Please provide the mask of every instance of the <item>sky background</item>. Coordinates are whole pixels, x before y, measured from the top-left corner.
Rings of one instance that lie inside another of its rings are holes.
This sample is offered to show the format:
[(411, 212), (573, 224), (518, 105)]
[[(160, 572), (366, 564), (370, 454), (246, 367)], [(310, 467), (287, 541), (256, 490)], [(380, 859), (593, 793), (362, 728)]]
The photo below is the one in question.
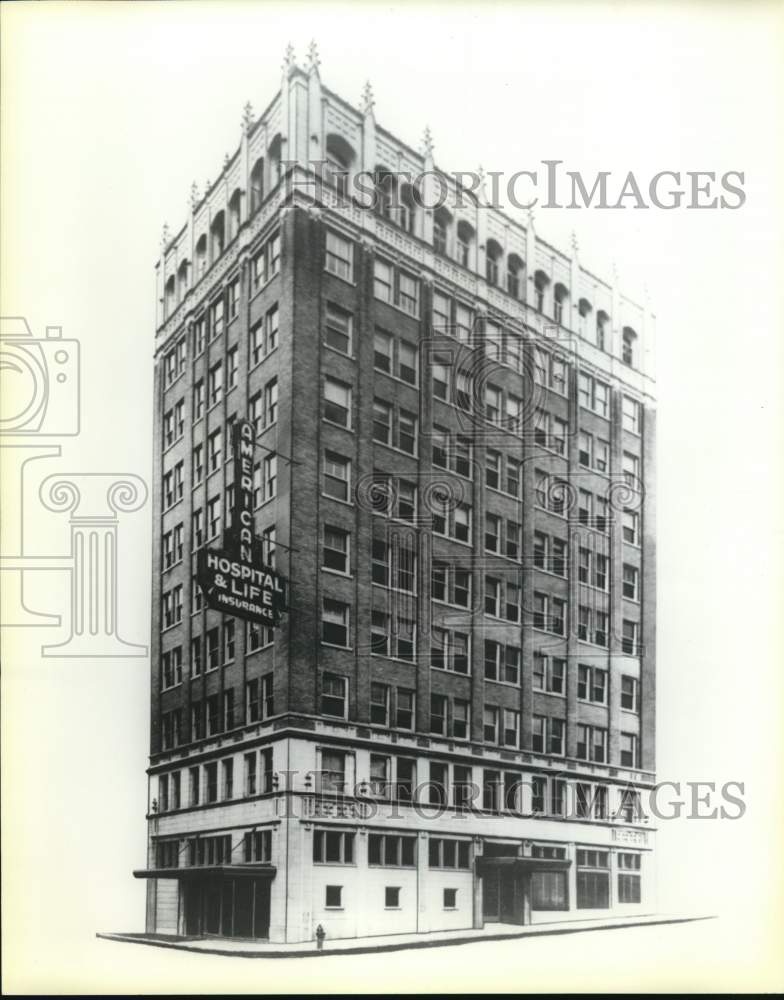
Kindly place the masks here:
[[(553, 158), (589, 177), (598, 169), (645, 180), (660, 170), (745, 171), (746, 204), (738, 211), (537, 210), (535, 227), (545, 240), (567, 250), (574, 229), (584, 266), (605, 277), (616, 262), (623, 291), (638, 300), (646, 286), (658, 328), (658, 774), (661, 781), (745, 781), (747, 811), (741, 821), (687, 820), (660, 823), (658, 862), (662, 909), (721, 914), (734, 932), (731, 947), (691, 955), (701, 985), (751, 982), (771, 962), (784, 893), (779, 769), (782, 761), (782, 507), (782, 147), (782, 6), (761, 4), (454, 4), (160, 3), (2, 4), (2, 315), (24, 315), (37, 337), (52, 323), (82, 345), (82, 430), (44, 470), (129, 472), (151, 478), (154, 269), (164, 220), (175, 232), (185, 221), (191, 184), (214, 180), (239, 141), (243, 105), (264, 109), (278, 88), (284, 48), (291, 41), (301, 64), (311, 37), (319, 44), (322, 83), (355, 105), (370, 78), (378, 123), (416, 148), (429, 124), (439, 167), (450, 170), (527, 170)], [(144, 861), (149, 670), (146, 660), (44, 661), (37, 652), (49, 635), (4, 631), (3, 716), (5, 988), (100, 988), (118, 977), (130, 988), (150, 989), (150, 968), (184, 990), (194, 969), (159, 970), (160, 956), (93, 941), (95, 930), (143, 929), (144, 889), (130, 874)], [(150, 507), (122, 520), (120, 632), (128, 641), (149, 643)], [(67, 552), (65, 517), (37, 510), (28, 504), (29, 551)], [(40, 583), (40, 608), (62, 611), (67, 591), (60, 573)], [(451, 952), (443, 974), (472, 968), (471, 949)], [(655, 976), (655, 949), (640, 951), (640, 976)]]

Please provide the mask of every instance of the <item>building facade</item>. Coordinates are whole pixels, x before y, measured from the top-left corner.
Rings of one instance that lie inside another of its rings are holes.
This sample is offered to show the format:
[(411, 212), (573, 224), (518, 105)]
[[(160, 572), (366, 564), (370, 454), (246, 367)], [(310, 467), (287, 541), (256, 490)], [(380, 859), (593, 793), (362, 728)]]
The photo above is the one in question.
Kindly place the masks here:
[[(312, 941), (320, 925), (329, 939), (652, 912), (655, 908), (654, 832), (644, 805), (655, 778), (655, 615), (653, 321), (646, 311), (581, 266), (575, 245), (568, 255), (547, 244), (534, 230), (483, 204), (435, 167), (429, 132), (418, 153), (377, 125), (370, 89), (356, 109), (322, 85), (315, 49), (302, 69), (287, 55), (280, 91), (257, 121), (247, 108), (240, 146), (175, 235), (166, 234), (157, 272), (159, 312), (155, 356), (155, 504), (148, 838), (147, 930), (163, 934), (233, 936), (283, 942)], [(231, 424), (248, 418), (256, 428), (253, 474), (254, 529), (264, 562), (287, 580), (287, 609), (275, 626), (258, 625), (208, 608), (197, 574), (198, 551), (223, 539), (234, 510)], [(372, 205), (357, 197), (372, 178)]]

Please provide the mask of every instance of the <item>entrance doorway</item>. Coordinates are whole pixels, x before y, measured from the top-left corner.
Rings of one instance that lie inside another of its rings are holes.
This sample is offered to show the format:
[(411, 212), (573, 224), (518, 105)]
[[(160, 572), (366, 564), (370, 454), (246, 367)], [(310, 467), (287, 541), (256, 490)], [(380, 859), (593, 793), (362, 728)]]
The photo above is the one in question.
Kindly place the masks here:
[(518, 874), (511, 866), (497, 865), (487, 865), (482, 875), (483, 881), (483, 917), (485, 922), (498, 922), (516, 924), (526, 924), (527, 902), (527, 891), (528, 875)]
[(270, 918), (270, 882), (267, 878), (209, 876), (202, 879), (187, 880), (182, 883), (184, 901), (183, 905), (184, 931), (187, 936), (211, 935), (226, 937), (268, 939)]

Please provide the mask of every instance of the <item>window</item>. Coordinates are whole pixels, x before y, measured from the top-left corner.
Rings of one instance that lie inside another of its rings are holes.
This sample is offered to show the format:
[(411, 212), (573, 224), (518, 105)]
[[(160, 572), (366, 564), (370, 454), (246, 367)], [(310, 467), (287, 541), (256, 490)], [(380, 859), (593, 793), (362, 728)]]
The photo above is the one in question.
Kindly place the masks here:
[(446, 910), (452, 910), (457, 909), (457, 894), (458, 890), (453, 888), (445, 888), (443, 891), (443, 908)]
[(416, 867), (416, 837), (390, 834), (381, 834), (369, 833), (368, 838), (368, 865), (373, 866), (400, 867)]
[(639, 545), (639, 517), (638, 513), (627, 509), (623, 511), (622, 518), (622, 533), (624, 542), (635, 545)]
[(627, 396), (623, 396), (622, 409), (622, 425), (625, 430), (635, 434), (640, 434), (641, 426), (641, 406), (637, 401)]
[(371, 615), (371, 653), (411, 661), (415, 658), (416, 647), (415, 624), (412, 618), (405, 617), (393, 601), (394, 610), (392, 614), (387, 613), (386, 606), (373, 608)]
[(577, 894), (576, 905), (578, 909), (609, 909), (609, 855), (608, 851), (581, 849), (577, 848)]
[[(313, 861), (317, 863), (336, 864), (354, 864), (354, 834), (349, 832), (316, 829), (313, 834)], [(327, 886), (327, 906), (340, 906), (340, 887)], [(330, 903), (330, 889), (337, 890), (337, 900)]]
[(352, 281), (353, 263), (353, 243), (339, 236), (331, 231), (327, 231), (326, 238), (326, 251), (325, 266), (327, 271), (347, 281)]
[(262, 862), (269, 863), (272, 856), (272, 830), (258, 830), (250, 832), (243, 833), (243, 860), (246, 862)]
[(377, 682), (371, 682), (370, 699), (370, 720), (371, 724), (386, 726), (389, 725), (389, 713), (390, 689), (388, 685)]
[(454, 699), (453, 703), (452, 722), (452, 735), (455, 740), (467, 740), (470, 735), (470, 702), (459, 699)]
[(323, 533), (323, 546), (322, 567), (337, 572), (348, 575), (350, 571), (349, 552), (350, 532), (324, 524)]
[(641, 817), (640, 796), (638, 791), (630, 788), (626, 788), (621, 790), (621, 798), (619, 810), (616, 818), (620, 819), (626, 823), (632, 823)]
[(448, 469), (466, 478), (472, 478), (472, 443), (469, 437), (453, 433), (438, 425), (434, 425), (432, 437), (433, 447), (433, 464), (442, 468)]
[(640, 654), (639, 635), (639, 623), (633, 620), (623, 619), (622, 624), (622, 650), (624, 654), (634, 656)]
[(275, 423), (277, 418), (278, 394), (278, 387), (277, 376), (265, 384), (264, 395), (265, 428)]
[(389, 303), (393, 303), (393, 273), (392, 266), (382, 259), (376, 258), (374, 261), (374, 296), (380, 300)]
[[(471, 509), (469, 505), (460, 503), (452, 507), (448, 499), (445, 499), (443, 506), (439, 511), (434, 511), (432, 517), (432, 524), (434, 532), (459, 541), (470, 544), (471, 526)], [(437, 498), (433, 497), (432, 506), (437, 507)]]
[(577, 694), (578, 700), (587, 701), (599, 704), (607, 704), (607, 670), (599, 667), (583, 664), (578, 664), (578, 677)]
[(636, 490), (640, 489), (640, 481), (639, 477), (640, 469), (640, 461), (637, 455), (624, 451), (622, 462), (624, 480), (626, 484)]
[(400, 909), (400, 887), (385, 887), (385, 909)]
[(329, 302), (326, 305), (326, 316), (324, 338), (326, 344), (346, 355), (351, 355), (352, 347), (353, 314)]
[(564, 737), (565, 725), (564, 720), (560, 719), (534, 715), (533, 720), (533, 752), (544, 753), (563, 757), (564, 751)]
[(621, 732), (620, 737), (620, 762), (623, 767), (635, 768), (639, 767), (639, 738), (634, 734)]
[(637, 678), (627, 675), (622, 675), (621, 680), (621, 708), (626, 711), (638, 713), (640, 709), (639, 702), (639, 682)]
[(351, 427), (351, 390), (350, 386), (327, 377), (324, 386), (324, 415), (325, 419), (346, 428)]
[(219, 535), (221, 528), (221, 520), (222, 516), (221, 509), (221, 497), (213, 497), (207, 501), (207, 519), (208, 539), (214, 539)]
[(519, 685), (520, 676), (521, 651), (519, 646), (507, 645), (491, 640), (484, 640), (484, 669), (485, 679), (508, 684)]
[(184, 463), (181, 461), (175, 465), (173, 469), (165, 473), (163, 477), (163, 482), (164, 504), (165, 508), (169, 508), (182, 499), (184, 490), (184, 478), (183, 473)]
[(373, 490), (372, 505), (374, 513), (380, 515), (413, 523), (416, 517), (417, 504), (416, 485), (374, 469), (373, 478)]
[(461, 869), (470, 869), (470, 841), (430, 837), (428, 847), (428, 862), (430, 867)]
[(627, 327), (623, 329), (622, 338), (622, 359), (623, 363), (631, 367), (636, 367), (635, 349), (636, 335), (632, 329)]
[(182, 621), (182, 585), (177, 585), (171, 589), (162, 593), (162, 615), (164, 628), (168, 628)]
[(517, 747), (519, 746), (520, 727), (520, 712), (515, 710), (503, 709), (502, 745)]
[(325, 888), (325, 909), (342, 909), (342, 886), (327, 885)]
[(430, 732), (438, 735), (447, 736), (447, 700), (446, 696), (435, 694), (431, 694), (430, 711)]
[(431, 667), (463, 674), (468, 674), (470, 670), (469, 648), (470, 640), (469, 634), (448, 629), (433, 627), (431, 637)]
[(195, 551), (204, 544), (204, 529), (203, 512), (201, 507), (193, 511), (192, 518), (192, 530), (193, 550)]
[(351, 463), (349, 459), (330, 451), (324, 451), (324, 475), (323, 490), (326, 495), (345, 502), (349, 502)]
[(641, 855), (632, 853), (618, 852), (617, 856), (618, 874), (618, 903), (641, 903), (641, 877), (640, 873), (641, 863)]
[(322, 614), (322, 642), (343, 647), (349, 647), (349, 605), (345, 603), (324, 597), (323, 601)]
[(419, 312), (419, 283), (417, 279), (402, 271), (399, 274), (399, 293), (398, 304), (401, 309), (413, 316), (418, 316)]
[(246, 683), (246, 711), (248, 722), (253, 723), (271, 717), (274, 713), (273, 678), (272, 673), (268, 673), (259, 678), (254, 678)]
[(342, 794), (346, 789), (346, 754), (340, 751), (324, 750), (321, 753), (321, 767), (319, 773), (319, 791), (324, 792)]
[(565, 635), (566, 601), (540, 592), (534, 592), (533, 628), (551, 632), (557, 635)]
[(499, 709), (493, 706), (485, 706), (484, 710), (483, 727), (483, 740), (488, 743), (498, 744), (498, 731)]
[(471, 573), (469, 569), (464, 569), (434, 560), (431, 572), (431, 596), (435, 600), (467, 608), (471, 607)]
[(222, 429), (218, 428), (208, 435), (208, 467), (210, 473), (217, 470), (221, 464), (223, 435)]
[(233, 660), (235, 655), (235, 620), (230, 618), (224, 621), (223, 630), (223, 638), (224, 662), (229, 662)]
[(533, 689), (555, 694), (565, 694), (566, 661), (562, 658), (555, 657), (535, 651), (533, 665)]
[(181, 683), (183, 675), (182, 670), (182, 647), (178, 646), (162, 654), (162, 688), (166, 689)]
[(396, 709), (395, 724), (396, 728), (407, 730), (413, 730), (415, 718), (415, 695), (414, 691), (402, 688), (397, 688), (396, 697)]
[(607, 732), (606, 728), (581, 724), (577, 724), (577, 739), (576, 754), (578, 758), (595, 762), (604, 763), (607, 759)]

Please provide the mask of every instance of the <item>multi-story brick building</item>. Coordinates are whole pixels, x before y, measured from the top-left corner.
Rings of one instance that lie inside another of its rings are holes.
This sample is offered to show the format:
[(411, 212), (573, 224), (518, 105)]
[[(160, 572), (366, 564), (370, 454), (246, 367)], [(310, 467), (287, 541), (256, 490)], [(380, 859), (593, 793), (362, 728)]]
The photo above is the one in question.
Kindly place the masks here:
[[(429, 133), (418, 153), (377, 125), (369, 90), (357, 110), (322, 85), (314, 50), (304, 70), (287, 57), (280, 91), (257, 122), (247, 109), (239, 148), (174, 237), (167, 234), (157, 272), (160, 309), (155, 362), (155, 522), (149, 832), (147, 929), (170, 934), (219, 934), (293, 942), (312, 939), (320, 924), (329, 938), (476, 927), (487, 921), (527, 923), (654, 909), (653, 830), (639, 808), (654, 780), (655, 639), (654, 442), (651, 317), (619, 292), (534, 232), (465, 192), (435, 166)], [(275, 628), (259, 627), (207, 608), (196, 575), (196, 552), (221, 538), (232, 512), (231, 423), (246, 417), (257, 426), (252, 505), (265, 561), (287, 580), (288, 608)], [(354, 197), (373, 178), (372, 206)], [(435, 208), (436, 186), (449, 196)]]

